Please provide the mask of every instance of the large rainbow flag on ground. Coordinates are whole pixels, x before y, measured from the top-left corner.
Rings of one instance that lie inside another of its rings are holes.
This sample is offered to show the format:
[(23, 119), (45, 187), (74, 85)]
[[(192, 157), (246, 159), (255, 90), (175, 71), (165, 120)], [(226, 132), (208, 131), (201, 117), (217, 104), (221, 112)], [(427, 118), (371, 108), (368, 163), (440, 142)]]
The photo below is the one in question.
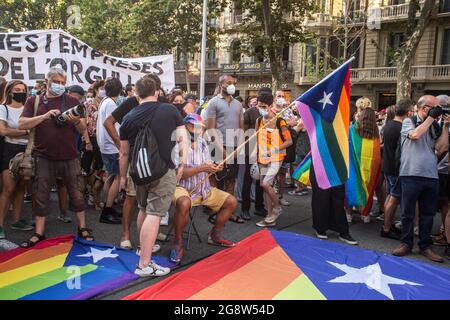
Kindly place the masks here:
[[(0, 300), (61, 300), (65, 299), (72, 300), (88, 299), (103, 293), (113, 290), (139, 278), (133, 273), (139, 258), (134, 252), (116, 248), (109, 245), (88, 241), (70, 236), (64, 236), (43, 241), (30, 249), (20, 248), (0, 254)], [(166, 258), (154, 257), (159, 264), (170, 267), (174, 266)]]
[(332, 242), (286, 232), (272, 231), (265, 229), (239, 242), (237, 246), (220, 252), (198, 263), (186, 270), (175, 274), (154, 285), (128, 296), (125, 300), (165, 299), (196, 300), (266, 300), (270, 299), (297, 300), (315, 300), (334, 299), (369, 300), (450, 299), (450, 268), (440, 267), (406, 258), (401, 258)]
[(371, 139), (363, 138), (357, 133), (355, 125), (352, 125), (349, 130), (350, 134), (349, 143), (350, 141), (350, 170), (349, 179), (346, 183), (346, 194), (347, 206), (363, 208), (362, 215), (368, 215), (372, 205), (374, 193), (381, 174), (381, 162), (380, 139)]
[(348, 131), (350, 119), (349, 111), (350, 93), (350, 72), (351, 60), (344, 64), (313, 87), (296, 100), (296, 105), (300, 115), (304, 122), (310, 140), (312, 157), (312, 161), (314, 168), (318, 185), (322, 189), (327, 189), (344, 184), (348, 178), (349, 158)]

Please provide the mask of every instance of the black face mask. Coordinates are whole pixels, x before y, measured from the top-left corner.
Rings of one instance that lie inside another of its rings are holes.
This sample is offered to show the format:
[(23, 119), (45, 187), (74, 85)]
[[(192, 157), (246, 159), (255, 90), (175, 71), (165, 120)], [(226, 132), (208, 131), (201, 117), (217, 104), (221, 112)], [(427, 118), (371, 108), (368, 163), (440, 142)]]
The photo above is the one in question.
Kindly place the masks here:
[(166, 97), (164, 96), (159, 96), (158, 98), (158, 102), (163, 103), (167, 103), (168, 101)]
[(183, 103), (179, 104), (174, 104), (175, 108), (176, 107), (181, 113), (186, 105), (186, 103)]
[(26, 102), (27, 98), (27, 93), (23, 92), (18, 92), (20, 93), (13, 93), (13, 100), (14, 100), (19, 103), (24, 104)]

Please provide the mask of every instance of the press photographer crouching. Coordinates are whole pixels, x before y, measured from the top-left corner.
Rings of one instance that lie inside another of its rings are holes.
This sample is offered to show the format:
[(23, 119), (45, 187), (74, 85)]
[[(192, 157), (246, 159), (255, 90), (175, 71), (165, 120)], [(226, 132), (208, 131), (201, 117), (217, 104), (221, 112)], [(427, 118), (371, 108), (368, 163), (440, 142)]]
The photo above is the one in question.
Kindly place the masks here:
[(33, 192), (34, 196), (33, 213), (36, 218), (35, 234), (28, 240), (21, 243), (21, 247), (28, 248), (33, 246), (45, 239), (45, 219), (49, 212), (50, 190), (55, 181), (56, 177), (61, 178), (68, 191), (70, 203), (69, 208), (76, 213), (79, 225), (77, 234), (82, 238), (90, 241), (94, 240), (91, 230), (86, 227), (85, 216), (85, 203), (81, 189), (82, 181), (81, 171), (76, 144), (77, 132), (81, 134), (86, 130), (85, 120), (81, 119), (84, 115), (77, 99), (65, 94), (67, 77), (65, 71), (59, 67), (52, 67), (47, 74), (47, 92), (41, 95), (29, 98), (26, 103), (22, 114), (19, 120), (19, 130), (31, 130), (30, 140), (34, 137), (33, 160), (34, 164), (33, 181)]

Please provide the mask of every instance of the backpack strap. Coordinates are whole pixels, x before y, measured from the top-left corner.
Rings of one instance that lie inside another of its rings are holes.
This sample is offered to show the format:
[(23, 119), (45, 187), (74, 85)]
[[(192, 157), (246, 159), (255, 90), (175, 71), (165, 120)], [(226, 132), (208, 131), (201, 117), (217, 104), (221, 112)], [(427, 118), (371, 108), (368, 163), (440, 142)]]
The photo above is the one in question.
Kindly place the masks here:
[(282, 133), (281, 121), (285, 120), (281, 118), (277, 118), (277, 120), (276, 125), (279, 131), (279, 134), (283, 142), (285, 142), (285, 139)]
[[(35, 128), (34, 128), (30, 130), (30, 133), (29, 138), (25, 152), (25, 155), (31, 155), (32, 151), (34, 147), (35, 132)], [(33, 117), (36, 117), (39, 104), (40, 100), (40, 96), (38, 94), (35, 98), (34, 107), (34, 113)]]

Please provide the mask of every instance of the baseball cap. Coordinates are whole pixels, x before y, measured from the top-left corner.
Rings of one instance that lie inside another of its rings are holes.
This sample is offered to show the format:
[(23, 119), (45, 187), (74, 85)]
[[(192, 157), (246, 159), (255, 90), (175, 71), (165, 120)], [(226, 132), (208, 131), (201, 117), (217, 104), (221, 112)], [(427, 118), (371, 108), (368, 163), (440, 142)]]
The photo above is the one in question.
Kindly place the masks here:
[(185, 124), (192, 124), (195, 126), (199, 126), (206, 127), (203, 123), (201, 116), (195, 113), (191, 113), (186, 116), (183, 121), (184, 121)]
[(186, 101), (190, 99), (194, 100), (195, 102), (197, 99), (197, 98), (194, 94), (190, 93), (188, 94), (186, 94), (184, 98)]
[(67, 86), (67, 91), (70, 92), (77, 93), (83, 96), (84, 96), (85, 92), (83, 88), (81, 86), (77, 85), (72, 85), (68, 87)]

